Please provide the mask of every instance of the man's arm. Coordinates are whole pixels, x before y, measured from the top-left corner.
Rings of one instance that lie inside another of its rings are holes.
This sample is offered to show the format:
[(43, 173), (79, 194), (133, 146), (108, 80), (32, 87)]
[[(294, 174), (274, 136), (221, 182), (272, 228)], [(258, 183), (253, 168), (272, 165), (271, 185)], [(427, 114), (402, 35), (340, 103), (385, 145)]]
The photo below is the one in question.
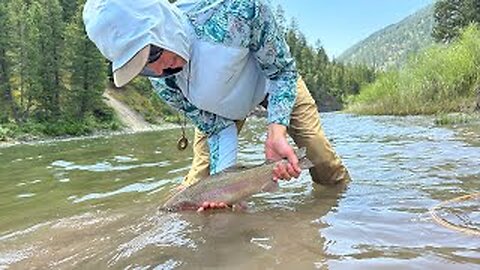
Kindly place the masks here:
[(251, 23), (251, 37), (250, 48), (253, 52), (263, 72), (270, 81), (268, 91), (269, 95), (268, 102), (268, 129), (267, 140), (265, 144), (266, 159), (278, 160), (285, 157), (289, 160), (289, 164), (285, 166), (277, 166), (274, 171), (274, 178), (279, 179), (288, 179), (299, 176), (300, 170), (298, 164), (298, 160), (292, 148), (287, 141), (287, 128), (295, 101), (297, 93), (296, 87), (297, 77), (297, 72), (294, 60), (291, 55), (283, 33), (278, 26), (273, 13), (269, 6), (260, 0), (253, 0), (255, 13)]
[(297, 93), (296, 89), (297, 73), (295, 62), (291, 55), (283, 33), (278, 26), (273, 13), (269, 6), (262, 1), (255, 0), (254, 15), (251, 22), (251, 37), (250, 48), (253, 52), (259, 64), (261, 69), (270, 81), (269, 86), (267, 90), (269, 94), (268, 103), (268, 123), (275, 123), (285, 126), (289, 126), (290, 117), (296, 97)]

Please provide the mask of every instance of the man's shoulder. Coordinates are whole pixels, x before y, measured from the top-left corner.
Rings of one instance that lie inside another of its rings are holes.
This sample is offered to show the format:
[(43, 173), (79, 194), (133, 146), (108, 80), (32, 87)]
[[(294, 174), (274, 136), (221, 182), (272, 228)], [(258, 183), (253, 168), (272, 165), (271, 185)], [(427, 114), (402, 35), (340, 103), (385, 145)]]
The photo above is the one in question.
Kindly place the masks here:
[(211, 12), (216, 13), (225, 13), (243, 17), (247, 19), (250, 19), (254, 17), (257, 9), (261, 6), (265, 5), (265, 0), (181, 0), (176, 3), (177, 6), (186, 12), (191, 14)]
[(257, 17), (262, 13), (261, 10), (268, 9), (270, 8), (270, 4), (268, 3), (264, 0), (226, 0), (227, 3), (228, 1), (229, 10), (237, 15), (242, 17), (248, 20), (251, 20)]

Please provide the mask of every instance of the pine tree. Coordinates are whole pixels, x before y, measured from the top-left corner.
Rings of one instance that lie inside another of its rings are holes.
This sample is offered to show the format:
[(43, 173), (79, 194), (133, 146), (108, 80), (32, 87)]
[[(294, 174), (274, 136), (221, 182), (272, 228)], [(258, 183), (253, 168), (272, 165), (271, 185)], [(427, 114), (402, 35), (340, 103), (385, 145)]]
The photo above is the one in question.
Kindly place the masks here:
[(73, 17), (74, 17), (79, 4), (77, 0), (59, 0), (60, 5), (62, 8), (63, 12), (62, 19), (63, 17), (63, 22), (70, 22)]
[(0, 69), (0, 104), (3, 108), (0, 113), (0, 118), (1, 122), (8, 121), (9, 117), (8, 110), (10, 110), (14, 118), (17, 122), (19, 121), (18, 110), (12, 92), (12, 87), (10, 82), (11, 66), (11, 61), (8, 56), (7, 52), (11, 46), (10, 41), (9, 35), (10, 31), (10, 24), (8, 20), (7, 7), (8, 2), (0, 5)]
[(434, 13), (435, 25), (433, 29), (432, 35), (437, 42), (448, 43), (456, 39), (460, 34), (462, 29), (471, 23), (480, 22), (480, 0), (442, 0), (435, 3), (435, 9)]
[(4, 30), (0, 32), (0, 109), (0, 122), (4, 122), (8, 120), (8, 116), (7, 109), (9, 105), (7, 96), (10, 91), (9, 75), (9, 71), (6, 51), (8, 45), (7, 43), (8, 41), (5, 29), (6, 29), (8, 24), (7, 19), (6, 9), (5, 5), (0, 5), (0, 29)]
[(299, 47), (298, 43), (298, 39), (297, 34), (299, 32), (298, 28), (298, 24), (295, 19), (292, 19), (290, 25), (287, 30), (286, 37), (286, 41), (289, 47), (291, 55), (294, 56), (296, 55), (298, 50), (297, 47)]
[(346, 66), (334, 60), (330, 61), (320, 41), (316, 42), (315, 48), (309, 46), (304, 35), (298, 28), (297, 22), (293, 19), (289, 27), (286, 31), (286, 39), (292, 55), (296, 61), (298, 71), (304, 80), (317, 104), (321, 106), (327, 101), (335, 107), (335, 103), (341, 102), (346, 96), (358, 93), (361, 85), (364, 83), (373, 81), (375, 74), (374, 70), (366, 67), (352, 66)]
[(58, 0), (38, 0), (33, 1), (29, 9), (29, 20), (31, 20), (29, 27), (29, 41), (33, 47), (29, 51), (29, 76), (32, 95), (37, 107), (37, 115), (43, 120), (51, 121), (59, 118), (61, 113), (60, 98), (63, 88), (63, 84), (60, 77), (60, 70), (63, 41), (62, 33), (63, 29), (62, 10)]
[(461, 12), (464, 18), (463, 23), (464, 27), (465, 26), (471, 23), (480, 22), (480, 0), (464, 0), (461, 10)]
[(29, 104), (31, 104), (31, 98), (28, 98), (29, 94), (27, 85), (28, 81), (27, 75), (27, 71), (30, 67), (29, 65), (30, 61), (27, 52), (32, 45), (27, 35), (28, 35), (29, 22), (32, 22), (27, 17), (27, 12), (29, 4), (29, 1), (11, 1), (8, 6), (9, 14), (9, 20), (11, 28), (9, 33), (11, 48), (10, 47), (12, 62), (12, 75), (15, 79), (13, 81), (13, 87), (19, 91), (19, 106), (22, 110), (20, 113), (23, 121), (28, 112)]
[(67, 106), (71, 115), (78, 119), (83, 119), (87, 114), (92, 113), (97, 109), (101, 107), (102, 101), (102, 94), (105, 88), (107, 79), (107, 66), (102, 56), (93, 43), (89, 40), (85, 31), (81, 15), (82, 8), (78, 8), (76, 15), (72, 19), (71, 23), (67, 26), (65, 31), (66, 43), (66, 48), (64, 61), (68, 75), (69, 86), (68, 97), (68, 102)]

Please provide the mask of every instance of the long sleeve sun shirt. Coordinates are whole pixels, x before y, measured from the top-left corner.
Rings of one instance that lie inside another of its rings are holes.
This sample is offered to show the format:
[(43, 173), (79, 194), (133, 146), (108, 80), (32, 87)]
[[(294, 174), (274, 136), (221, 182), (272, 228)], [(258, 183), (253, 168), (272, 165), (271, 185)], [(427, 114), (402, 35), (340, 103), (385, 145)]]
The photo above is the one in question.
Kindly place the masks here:
[[(195, 65), (196, 69), (202, 72), (208, 72), (211, 64), (219, 61), (227, 67), (225, 73), (231, 72), (240, 73), (253, 67), (247, 65), (241, 70), (228, 71), (229, 66), (233, 68), (238, 64), (233, 60), (250, 61), (254, 62), (259, 74), (266, 83), (264, 84), (265, 94), (268, 94), (268, 123), (275, 123), (288, 126), (292, 110), (296, 97), (296, 87), (297, 73), (294, 61), (284, 38), (284, 34), (278, 26), (270, 7), (261, 0), (198, 0), (177, 1), (177, 7), (186, 15), (188, 27), (192, 38), (192, 51), (195, 51), (197, 44), (205, 44), (213, 46), (215, 53), (205, 60), (205, 56), (198, 58), (192, 57), (186, 66)], [(219, 112), (214, 114), (215, 108), (209, 110), (199, 109), (200, 101), (195, 105), (193, 101), (199, 100), (187, 95), (186, 88), (192, 92), (196, 90), (196, 81), (200, 81), (203, 77), (188, 74), (189, 78), (182, 78), (186, 73), (164, 79), (150, 78), (156, 92), (163, 100), (176, 109), (184, 113), (195, 125), (198, 129), (209, 136), (209, 143), (211, 155), (211, 172), (215, 173), (219, 167), (214, 164), (222, 160), (221, 156), (214, 157), (213, 153), (218, 153), (218, 145), (219, 139), (213, 139), (228, 127), (232, 127), (234, 119), (225, 116), (232, 115), (246, 117), (244, 112), (227, 111), (231, 109), (236, 110), (235, 106), (228, 106), (228, 102), (235, 102), (235, 100), (228, 101)], [(248, 52), (240, 58), (235, 54), (230, 65), (229, 50), (236, 49)], [(253, 91), (250, 86), (242, 88), (242, 81), (238, 80), (237, 85), (231, 86), (248, 94)], [(253, 93), (251, 99), (251, 108), (259, 104), (258, 93)], [(222, 85), (217, 83), (214, 88), (216, 92)], [(254, 85), (262, 88), (262, 84), (258, 83)], [(190, 80), (185, 88), (185, 80)], [(233, 82), (225, 80), (226, 84)], [(245, 56), (252, 59), (245, 60)]]

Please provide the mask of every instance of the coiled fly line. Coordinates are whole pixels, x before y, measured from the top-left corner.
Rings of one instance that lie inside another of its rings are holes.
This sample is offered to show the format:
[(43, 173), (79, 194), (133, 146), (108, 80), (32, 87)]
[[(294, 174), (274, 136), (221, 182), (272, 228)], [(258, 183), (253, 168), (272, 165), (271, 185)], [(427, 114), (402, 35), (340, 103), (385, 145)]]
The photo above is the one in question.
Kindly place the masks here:
[(466, 234), (480, 236), (480, 228), (473, 228), (461, 226), (453, 223), (441, 217), (437, 213), (440, 208), (444, 207), (449, 204), (458, 202), (471, 200), (480, 199), (480, 192), (478, 193), (461, 196), (450, 200), (444, 201), (430, 209), (430, 214), (434, 221), (443, 226), (449, 229), (461, 232)]

